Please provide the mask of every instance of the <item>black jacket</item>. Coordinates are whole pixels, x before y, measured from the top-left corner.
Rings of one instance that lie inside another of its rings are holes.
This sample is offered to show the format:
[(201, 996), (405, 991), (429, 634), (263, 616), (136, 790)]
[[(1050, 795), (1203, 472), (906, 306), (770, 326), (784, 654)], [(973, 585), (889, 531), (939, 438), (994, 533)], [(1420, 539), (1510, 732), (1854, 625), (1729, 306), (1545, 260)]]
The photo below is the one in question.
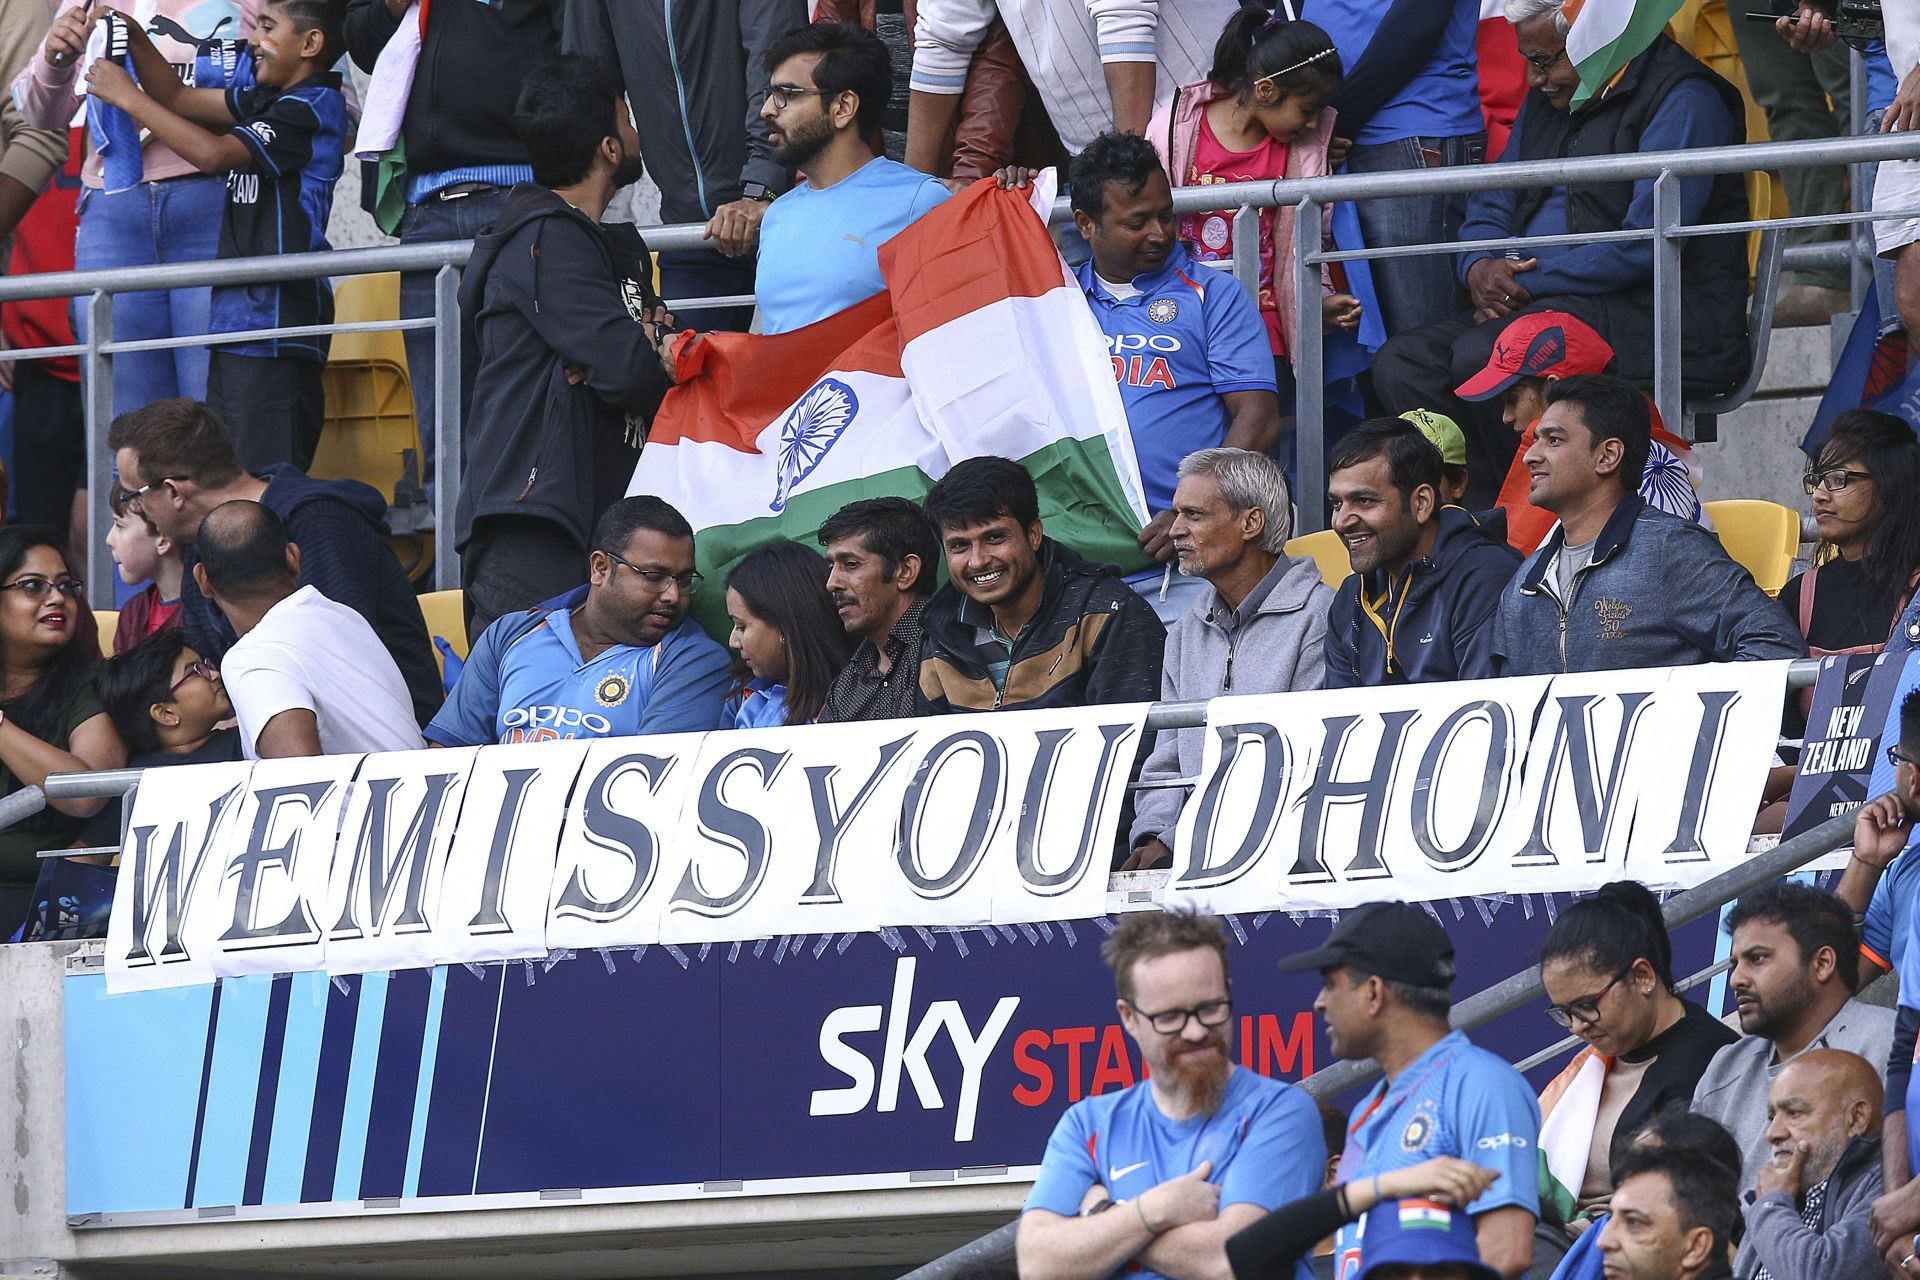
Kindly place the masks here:
[[(1433, 552), (1410, 565), (1403, 604), (1397, 599), (1370, 614), (1362, 600), (1379, 600), (1388, 587), (1384, 570), (1351, 575), (1342, 582), (1329, 609), (1325, 648), (1326, 688), (1486, 678), (1494, 676), (1494, 620), (1501, 595), (1522, 559), (1503, 539), (1504, 523), (1497, 530), (1481, 524), (1463, 508), (1448, 506), (1438, 511), (1438, 532)], [(1388, 638), (1381, 626), (1392, 631), (1391, 664)]]
[[(1640, 136), (1675, 87), (1686, 80), (1702, 79), (1723, 99), (1735, 125), (1735, 144), (1744, 141), (1745, 107), (1738, 90), (1663, 34), (1626, 66), (1619, 81), (1602, 96), (1571, 113), (1554, 109), (1537, 89), (1528, 92), (1515, 123), (1521, 160), (1631, 154), (1639, 149)], [(1747, 373), (1747, 251), (1744, 233), (1688, 237), (1682, 241), (1682, 363), (1687, 386), (1721, 391), (1738, 383)], [(1592, 300), (1606, 309), (1607, 324), (1599, 326), (1617, 351), (1653, 349), (1652, 283), (1650, 279)], [(1633, 182), (1568, 184), (1568, 233), (1613, 231), (1621, 228), (1633, 197)], [(1716, 176), (1701, 223), (1736, 222), (1750, 216), (1742, 174)], [(1549, 192), (1545, 187), (1521, 192), (1513, 225), (1523, 227)]]
[[(442, 683), (415, 590), (384, 538), (387, 502), (376, 490), (357, 480), (314, 480), (290, 465), (279, 464), (252, 473), (270, 483), (259, 501), (281, 518), (301, 553), (299, 585), (312, 585), (330, 599), (361, 614), (382, 640), (407, 684), (420, 726), (427, 724), (443, 702)], [(223, 613), (198, 590), (193, 571), (198, 555), (188, 546), (181, 591), (181, 621), (185, 639), (201, 656), (217, 663), (238, 639)]]
[(661, 222), (705, 222), (720, 205), (741, 197), (743, 182), (759, 182), (778, 195), (791, 185), (792, 172), (771, 158), (766, 123), (759, 115), (772, 70), (764, 55), (777, 38), (808, 22), (808, 5), (802, 0), (565, 0), (564, 48), (615, 62), (632, 106), (644, 161), (661, 192)]
[(1148, 604), (1130, 588), (1115, 567), (1090, 563), (1067, 547), (1047, 539), (1040, 550), (1046, 585), (1040, 607), (1014, 640), (1004, 690), (996, 690), (977, 640), (975, 614), (986, 615), (950, 584), (940, 587), (924, 613), (917, 714), (1058, 707), (1153, 701), (1159, 699), (1166, 630)]
[[(651, 284), (651, 258), (632, 226), (599, 226), (544, 187), (523, 183), (510, 191), (498, 223), (477, 238), (459, 295), (474, 389), (463, 439), (464, 481), (456, 514), (456, 546), (465, 547), (477, 518), (496, 515), (535, 517), (560, 525), (585, 549), (594, 521), (626, 491), (638, 456), (640, 420), (649, 418), (670, 385), (640, 319), (658, 301)], [(565, 370), (570, 364), (586, 376), (579, 385), (570, 385)]]
[[(402, 128), (408, 171), (418, 173), (472, 166), (529, 164), (528, 155), (513, 124), (512, 111), (525, 75), (560, 52), (561, 0), (501, 0), (497, 3), (432, 3)], [(344, 31), (348, 54), (368, 74), (398, 25), (382, 0), (348, 0)]]

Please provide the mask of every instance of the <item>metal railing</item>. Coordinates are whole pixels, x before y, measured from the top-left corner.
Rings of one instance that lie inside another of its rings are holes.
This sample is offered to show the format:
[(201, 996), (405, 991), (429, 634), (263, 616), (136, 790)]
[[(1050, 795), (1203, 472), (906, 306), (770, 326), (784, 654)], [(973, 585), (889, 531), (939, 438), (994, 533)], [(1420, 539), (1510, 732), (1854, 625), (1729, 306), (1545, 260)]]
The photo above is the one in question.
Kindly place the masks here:
[[(1798, 143), (1772, 143), (1680, 152), (1646, 153), (1180, 188), (1173, 193), (1178, 214), (1236, 209), (1234, 274), (1254, 293), (1258, 289), (1258, 210), (1296, 205), (1296, 322), (1296, 428), (1300, 493), (1324, 490), (1323, 359), (1318, 277), (1322, 264), (1429, 254), (1610, 242), (1651, 242), (1654, 246), (1654, 398), (1664, 420), (1685, 425), (1680, 359), (1682, 243), (1691, 236), (1759, 231), (1770, 236), (1795, 227), (1862, 224), (1920, 211), (1863, 212), (1700, 226), (1685, 223), (1679, 205), (1680, 180), (1738, 172), (1868, 164), (1885, 159), (1920, 159), (1920, 133), (1843, 138), (1814, 148)], [(79, 299), (87, 321), (84, 343), (7, 351), (6, 359), (80, 358), (83, 370), (88, 492), (103, 495), (114, 474), (105, 436), (113, 415), (112, 364), (116, 354), (238, 341), (261, 336), (433, 328), (434, 338), (434, 520), (436, 532), (451, 529), (461, 483), (459, 278), (472, 244), (464, 241), (0, 278), (0, 303), (66, 297)], [(1586, 183), (1654, 181), (1654, 224), (1651, 228), (1586, 235), (1541, 236), (1344, 251), (1323, 251), (1320, 214), (1330, 202)], [(394, 271), (433, 271), (436, 277), (431, 317), (117, 342), (112, 333), (112, 298), (129, 292), (360, 275)], [(111, 566), (103, 543), (110, 517), (104, 501), (89, 503), (87, 574), (97, 607), (111, 607)], [(1790, 267), (1847, 260), (1862, 250), (1858, 237), (1853, 243), (1809, 246), (1773, 259)], [(645, 229), (654, 250), (706, 248), (699, 223)], [(433, 574), (436, 588), (459, 585), (457, 559), (449, 538), (436, 536)], [(1302, 533), (1321, 525), (1319, 503), (1302, 505)], [(744, 299), (669, 299), (682, 308)], [(1067, 202), (1060, 200), (1049, 219), (1055, 226), (1069, 221)], [(1769, 315), (1773, 279), (1762, 279), (1759, 292)], [(1764, 355), (1765, 329), (1754, 337)]]

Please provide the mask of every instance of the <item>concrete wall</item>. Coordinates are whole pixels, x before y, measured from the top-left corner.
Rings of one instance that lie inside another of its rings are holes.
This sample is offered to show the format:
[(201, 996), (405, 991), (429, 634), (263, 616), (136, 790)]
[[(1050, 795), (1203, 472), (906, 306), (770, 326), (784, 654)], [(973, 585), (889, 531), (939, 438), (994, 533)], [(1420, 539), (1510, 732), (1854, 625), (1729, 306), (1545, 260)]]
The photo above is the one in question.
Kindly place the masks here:
[[(1703, 494), (1707, 499), (1758, 498), (1781, 503), (1808, 515), (1811, 508), (1799, 482), (1808, 461), (1798, 447), (1812, 421), (1832, 368), (1834, 335), (1824, 326), (1774, 331), (1764, 379), (1754, 397), (1738, 411), (1720, 418), (1718, 441), (1697, 446), (1695, 454), (1703, 470)], [(1843, 340), (1846, 330), (1844, 316), (1837, 331)]]

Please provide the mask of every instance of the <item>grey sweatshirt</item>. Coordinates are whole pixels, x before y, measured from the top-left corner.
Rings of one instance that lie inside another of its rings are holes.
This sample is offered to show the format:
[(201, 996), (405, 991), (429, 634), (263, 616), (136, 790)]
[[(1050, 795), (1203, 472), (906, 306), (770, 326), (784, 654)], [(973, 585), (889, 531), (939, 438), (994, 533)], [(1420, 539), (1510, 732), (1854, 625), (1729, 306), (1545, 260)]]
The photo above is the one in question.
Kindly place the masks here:
[[(1242, 605), (1253, 608), (1235, 629), (1220, 593), (1211, 590), (1168, 632), (1162, 674), (1162, 699), (1171, 701), (1203, 699), (1226, 694), (1257, 694), (1321, 688), (1324, 680), (1323, 645), (1334, 592), (1322, 582), (1313, 560), (1283, 556)], [(1161, 731), (1139, 777), (1143, 782), (1196, 776), (1200, 772), (1205, 730), (1197, 728)], [(1138, 791), (1130, 846), (1155, 837), (1175, 849), (1174, 831), (1190, 788), (1163, 788)]]
[(1772, 1280), (1822, 1280), (1879, 1275), (1884, 1269), (1869, 1224), (1870, 1209), (1883, 1188), (1880, 1137), (1855, 1137), (1843, 1151), (1826, 1181), (1826, 1189), (1815, 1226), (1805, 1224), (1796, 1200), (1783, 1191), (1755, 1198), (1749, 1192), (1742, 1203), (1747, 1230), (1734, 1261), (1735, 1280), (1751, 1280), (1764, 1268)]

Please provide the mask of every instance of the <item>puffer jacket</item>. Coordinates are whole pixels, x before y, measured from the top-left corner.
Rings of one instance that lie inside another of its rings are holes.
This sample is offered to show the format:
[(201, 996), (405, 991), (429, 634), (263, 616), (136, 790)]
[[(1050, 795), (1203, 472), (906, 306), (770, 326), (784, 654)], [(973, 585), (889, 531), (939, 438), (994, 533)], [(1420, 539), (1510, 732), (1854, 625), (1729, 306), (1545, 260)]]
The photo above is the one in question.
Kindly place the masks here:
[(1517, 675), (1689, 665), (1712, 662), (1806, 657), (1806, 643), (1784, 608), (1759, 589), (1747, 571), (1727, 556), (1715, 535), (1698, 525), (1649, 506), (1635, 493), (1623, 497), (1597, 538), (1592, 561), (1574, 575), (1566, 600), (1560, 598), (1552, 564), (1566, 538), (1561, 526), (1528, 558), (1499, 601), (1494, 649), (1498, 675)]

